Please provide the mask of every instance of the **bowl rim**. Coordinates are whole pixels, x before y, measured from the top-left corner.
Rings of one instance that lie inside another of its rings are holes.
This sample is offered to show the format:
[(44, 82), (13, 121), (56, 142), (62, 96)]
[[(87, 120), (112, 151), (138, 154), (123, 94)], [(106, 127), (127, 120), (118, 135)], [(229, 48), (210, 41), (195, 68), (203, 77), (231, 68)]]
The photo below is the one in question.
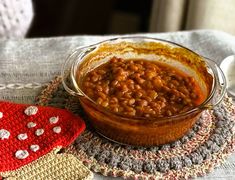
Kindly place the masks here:
[[(128, 120), (138, 121), (142, 120), (141, 121), (145, 120), (153, 122), (163, 122), (184, 117), (192, 114), (210, 108), (206, 105), (210, 102), (214, 95), (216, 90), (216, 83), (217, 79), (215, 71), (207, 61), (207, 60), (213, 62), (211, 63), (217, 64), (212, 60), (210, 59), (200, 55), (194, 51), (184, 46), (177, 43), (171, 41), (158, 38), (149, 37), (145, 36), (120, 36), (122, 37), (117, 37), (108, 39), (89, 45), (82, 46), (75, 49), (73, 54), (80, 50), (84, 49), (84, 50), (89, 48), (96, 47), (95, 49), (90, 52), (92, 52), (100, 45), (104, 43), (111, 42), (109, 41), (114, 42), (120, 40), (120, 42), (124, 40), (130, 39), (131, 40), (136, 39), (153, 41), (161, 43), (165, 43), (172, 46), (172, 45), (186, 50), (201, 58), (205, 63), (212, 71), (212, 80), (213, 78), (211, 89), (207, 98), (199, 105), (188, 111), (171, 116), (163, 117), (137, 117), (127, 116), (121, 113), (111, 111), (104, 107), (98, 104), (83, 92), (83, 91), (77, 84), (76, 77), (74, 76), (77, 72), (76, 68), (79, 66), (75, 66), (75, 64), (79, 59), (79, 58), (75, 60), (71, 68), (70, 78), (72, 78), (73, 85), (77, 87), (79, 90), (83, 96), (85, 98), (91, 102), (93, 107), (97, 109), (98, 107), (99, 109), (98, 110), (110, 115), (119, 117), (123, 120), (127, 119)], [(67, 57), (71, 59), (71, 56)], [(80, 63), (83, 61), (79, 62)]]

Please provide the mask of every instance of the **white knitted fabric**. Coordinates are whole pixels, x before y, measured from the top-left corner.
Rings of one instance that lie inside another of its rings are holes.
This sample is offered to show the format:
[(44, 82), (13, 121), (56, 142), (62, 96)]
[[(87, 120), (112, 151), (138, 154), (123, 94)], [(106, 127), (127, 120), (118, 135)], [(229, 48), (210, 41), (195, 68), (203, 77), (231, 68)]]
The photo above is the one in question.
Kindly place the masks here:
[(29, 28), (33, 18), (33, 8), (31, 0), (0, 0), (0, 38), (24, 38)]

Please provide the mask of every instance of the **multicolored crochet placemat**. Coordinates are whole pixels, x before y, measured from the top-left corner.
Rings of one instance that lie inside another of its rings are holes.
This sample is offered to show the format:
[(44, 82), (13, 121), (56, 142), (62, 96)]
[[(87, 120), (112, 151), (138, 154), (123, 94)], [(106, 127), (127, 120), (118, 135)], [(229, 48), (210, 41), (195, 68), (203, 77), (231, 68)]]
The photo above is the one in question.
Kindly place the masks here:
[[(223, 100), (221, 104), (212, 111), (205, 111), (198, 121), (186, 135), (173, 143), (149, 148), (126, 146), (111, 142), (95, 133), (89, 125), (89, 122), (87, 121), (88, 128), (82, 135), (78, 137), (75, 143), (65, 150), (66, 152), (74, 155), (93, 171), (108, 176), (121, 177), (133, 179), (185, 179), (204, 175), (212, 170), (223, 162), (229, 154), (235, 150), (235, 110), (231, 99), (226, 96)], [(77, 99), (66, 93), (62, 86), (60, 77), (56, 77), (42, 92), (38, 98), (38, 104), (67, 108), (80, 115), (86, 120), (87, 118), (82, 109)]]

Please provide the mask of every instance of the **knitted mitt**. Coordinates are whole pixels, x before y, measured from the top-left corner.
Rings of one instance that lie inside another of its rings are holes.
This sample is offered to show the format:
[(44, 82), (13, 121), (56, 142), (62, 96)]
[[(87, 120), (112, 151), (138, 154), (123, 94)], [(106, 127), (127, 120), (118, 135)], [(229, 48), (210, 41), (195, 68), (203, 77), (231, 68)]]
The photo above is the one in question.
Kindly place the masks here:
[(50, 152), (55, 148), (68, 146), (85, 128), (85, 124), (80, 118), (75, 116), (66, 110), (59, 109), (50, 107), (44, 107), (24, 105), (17, 104), (6, 102), (0, 102), (0, 174), (4, 172), (15, 170), (34, 161)]

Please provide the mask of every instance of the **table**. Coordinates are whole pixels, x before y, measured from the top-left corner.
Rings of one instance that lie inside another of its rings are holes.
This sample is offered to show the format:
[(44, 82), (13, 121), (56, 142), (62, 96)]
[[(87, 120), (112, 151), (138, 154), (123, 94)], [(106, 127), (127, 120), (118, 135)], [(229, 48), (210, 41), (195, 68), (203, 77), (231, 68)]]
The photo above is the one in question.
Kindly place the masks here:
[[(9, 40), (0, 40), (0, 98), (3, 100), (7, 100), (20, 103), (33, 103), (36, 95), (39, 93), (43, 86), (48, 83), (51, 79), (60, 74), (61, 67), (66, 58), (72, 51), (76, 47), (90, 44), (115, 36), (89, 36), (85, 35), (83, 36), (57, 37), (53, 38), (39, 38), (31, 39)], [(214, 60), (219, 64), (224, 57), (235, 54), (235, 37), (220, 31), (210, 30), (198, 30), (196, 31), (174, 32), (170, 33), (136, 34), (134, 36), (138, 35), (166, 39), (178, 43), (187, 47), (206, 57)], [(235, 155), (233, 153), (223, 165), (219, 167), (207, 176), (199, 179), (235, 179)], [(117, 178), (106, 178), (96, 174), (94, 178), (98, 180), (105, 179), (119, 179)]]

